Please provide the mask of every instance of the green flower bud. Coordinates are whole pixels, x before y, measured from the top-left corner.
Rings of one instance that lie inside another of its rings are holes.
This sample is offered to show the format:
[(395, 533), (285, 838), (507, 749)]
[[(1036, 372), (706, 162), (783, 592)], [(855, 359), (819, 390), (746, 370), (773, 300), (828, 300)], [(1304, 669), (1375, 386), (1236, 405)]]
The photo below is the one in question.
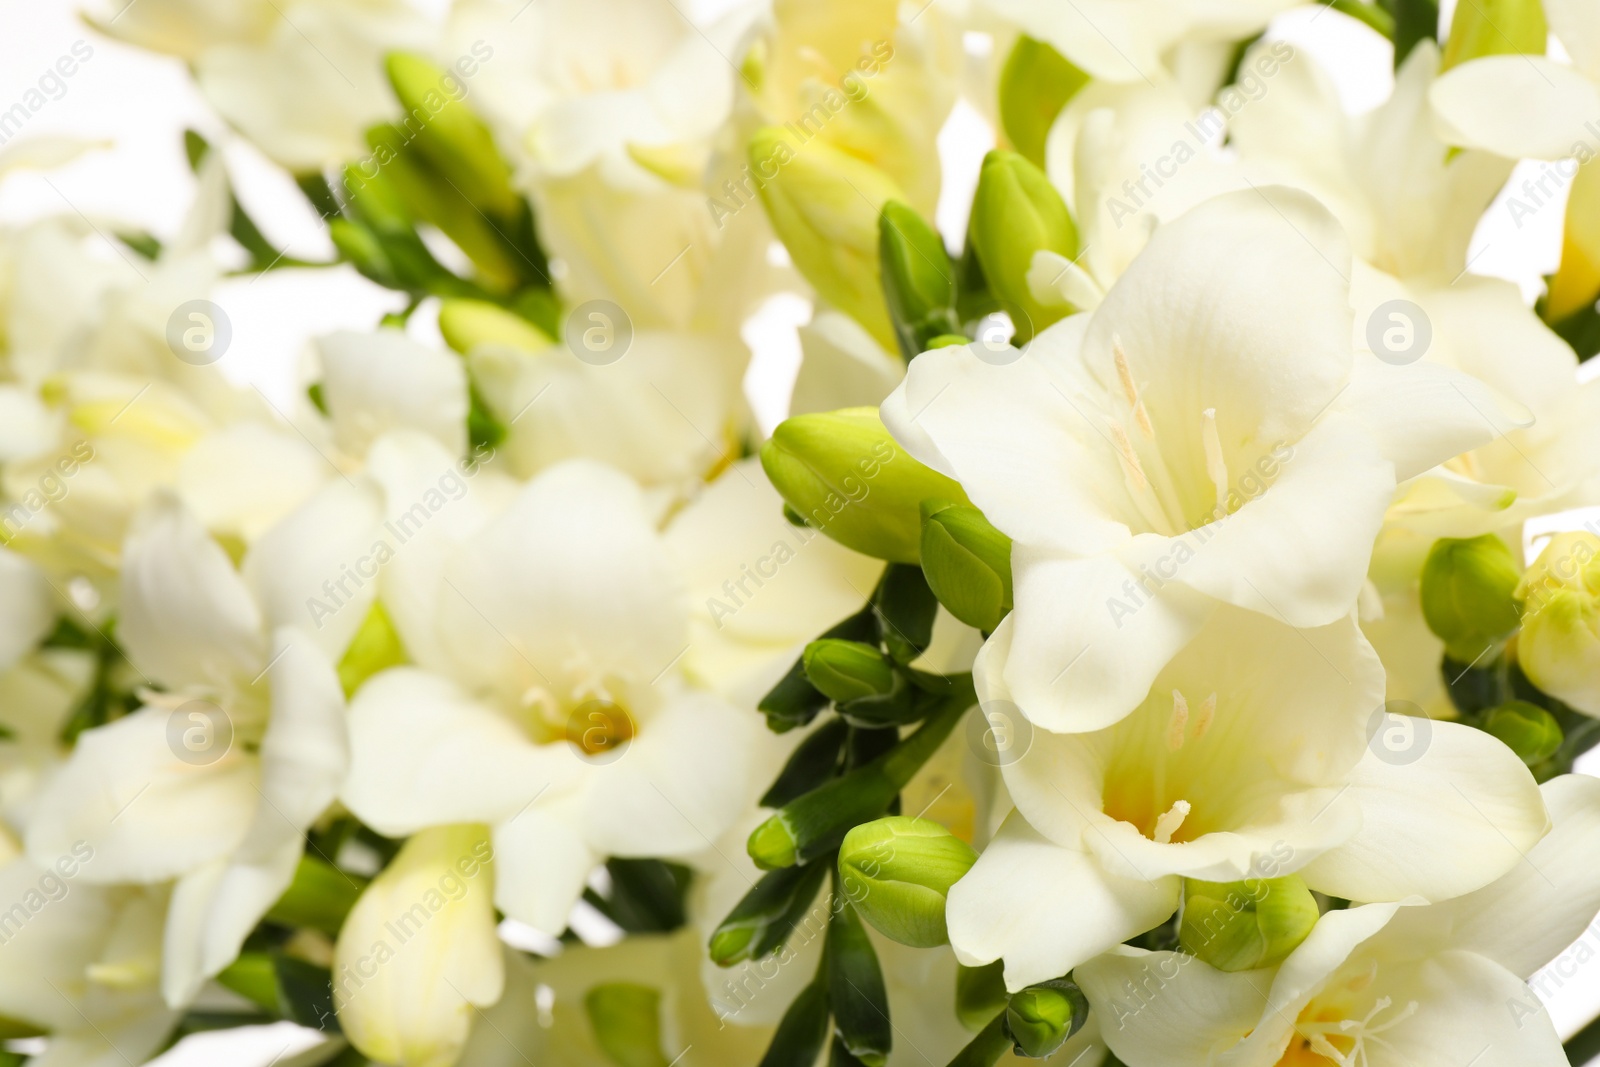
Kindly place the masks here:
[(1440, 73), (1471, 60), (1495, 55), (1516, 54), (1544, 55), (1548, 41), (1548, 28), (1541, 0), (1473, 0), (1458, 5), (1453, 17), (1440, 64)]
[(924, 501), (921, 559), (926, 580), (940, 601), (956, 618), (984, 632), (992, 632), (1013, 606), (1011, 559), (1012, 540), (990, 524), (978, 508), (941, 501)]
[(780, 948), (815, 899), (827, 872), (821, 864), (805, 867), (791, 866), (764, 874), (720, 923), (709, 941), (709, 956), (717, 966), (728, 967), (745, 960), (763, 958)]
[(1179, 933), (1180, 948), (1218, 969), (1231, 972), (1270, 966), (1282, 961), (1307, 937), (1320, 916), (1318, 906), (1310, 890), (1299, 876), (1266, 880), (1256, 879), (1225, 883), (1185, 880), (1184, 907)]
[(1011, 996), (1006, 1009), (1006, 1025), (1018, 1055), (1034, 1058), (1048, 1057), (1058, 1050), (1085, 1022), (1089, 1008), (1086, 998), (1074, 983), (1064, 980), (1056, 980), (1028, 987)]
[(1553, 537), (1524, 576), (1516, 591), (1523, 608), (1523, 628), (1517, 642), (1517, 657), (1522, 670), (1538, 688), (1589, 715), (1600, 715), (1600, 537), (1587, 533), (1567, 533)]
[(760, 460), (769, 479), (788, 504), (812, 526), (847, 547), (867, 555), (896, 562), (918, 563), (921, 537), (920, 503), (932, 497), (967, 503), (965, 492), (952, 480), (917, 462), (894, 441), (873, 408), (853, 408), (832, 412), (796, 416), (781, 423), (761, 449)]
[(555, 343), (527, 319), (488, 301), (468, 299), (452, 299), (441, 302), (438, 317), (439, 329), (447, 344), (458, 353), (467, 354), (479, 345), (490, 344), (518, 349), (530, 353), (540, 353)]
[(842, 889), (866, 921), (890, 939), (914, 947), (934, 947), (948, 942), (944, 905), (950, 887), (976, 863), (977, 853), (943, 826), (930, 820), (899, 816), (891, 816), (857, 826), (846, 834), (838, 856)]
[(861, 642), (834, 639), (821, 639), (808, 644), (803, 655), (808, 680), (822, 693), (837, 703), (889, 694), (895, 687), (895, 674), (892, 663), (875, 647)]
[(1060, 308), (1046, 308), (1033, 298), (1027, 277), (1035, 253), (1045, 249), (1072, 259), (1078, 255), (1078, 234), (1066, 205), (1043, 171), (1017, 153), (996, 150), (985, 156), (972, 208), (969, 237), (992, 294), (1013, 317), (1017, 342), (1026, 342), (1036, 332), (1063, 316)]
[(754, 862), (769, 869), (795, 863), (804, 864), (839, 847), (850, 829), (882, 815), (919, 769), (930, 759), (975, 701), (971, 675), (955, 675), (936, 680), (945, 689), (942, 695), (933, 697), (934, 707), (919, 727), (883, 753), (791, 801), (753, 832), (746, 845)]
[(1002, 70), (998, 89), (1001, 124), (1013, 147), (1030, 162), (1042, 168), (1045, 164), (1045, 146), (1050, 129), (1062, 108), (1089, 80), (1089, 76), (1070, 62), (1051, 46), (1028, 36), (1019, 36)]
[(956, 300), (955, 271), (939, 235), (913, 208), (897, 200), (886, 203), (880, 216), (880, 254), (885, 297), (902, 355), (908, 360), (923, 351), (926, 339), (960, 329), (953, 307)]
[(1519, 608), (1513, 596), (1520, 576), (1508, 546), (1493, 534), (1470, 539), (1439, 539), (1430, 551), (1424, 565), (1421, 580), (1421, 606), (1429, 629), (1444, 641), (1450, 659), (1466, 664), (1478, 662), (1519, 627)]
[(1483, 729), (1509, 746), (1530, 768), (1542, 763), (1558, 751), (1564, 740), (1563, 731), (1554, 716), (1539, 706), (1523, 701), (1513, 701), (1491, 710), (1485, 718)]
[(387, 55), (385, 66), (389, 80), (407, 115), (401, 122), (414, 133), (414, 142), (420, 152), (470, 203), (492, 214), (509, 217), (518, 211), (519, 200), (510, 183), (510, 168), (497, 150), (490, 128), (456, 95), (462, 85), (457, 77), (418, 55), (398, 52)]
[(960, 334), (941, 334), (930, 339), (927, 343), (927, 350), (931, 350), (944, 347), (963, 346), (970, 344), (972, 339)]
[(888, 350), (897, 344), (883, 296), (879, 259), (879, 216), (886, 202), (906, 199), (898, 185), (879, 169), (818, 139), (797, 148), (786, 130), (774, 126), (758, 130), (749, 143), (750, 162), (772, 227), (786, 247), (797, 269), (827, 303), (854, 317)]

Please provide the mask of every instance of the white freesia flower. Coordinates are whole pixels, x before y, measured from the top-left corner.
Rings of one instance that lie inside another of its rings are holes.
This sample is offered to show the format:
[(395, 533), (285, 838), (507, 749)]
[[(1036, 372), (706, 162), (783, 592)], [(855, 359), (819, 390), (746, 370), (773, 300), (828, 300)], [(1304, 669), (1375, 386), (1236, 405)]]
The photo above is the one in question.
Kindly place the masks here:
[[(683, 662), (691, 649), (690, 615), (683, 575), (638, 487), (619, 472), (590, 461), (572, 461), (551, 468), (507, 499), (505, 486), (483, 473), (448, 522), (422, 541), (400, 547), (385, 576), (384, 602), (416, 666), (381, 673), (359, 690), (351, 709), (353, 765), (342, 799), (366, 822), (385, 833), (403, 834), (443, 822), (480, 821), (493, 827), (496, 855), (495, 902), (506, 914), (550, 933), (559, 932), (589, 870), (604, 856), (680, 856), (700, 851), (748, 807), (764, 786), (776, 741), (753, 710), (737, 708), (686, 676)], [(391, 514), (405, 512), (407, 478), (431, 469), (425, 450), (408, 460), (374, 458), (390, 486)]]
[(1093, 314), (1071, 317), (1041, 334), (1011, 362), (996, 366), (977, 347), (937, 349), (914, 360), (906, 381), (883, 405), (884, 421), (914, 456), (958, 480), (995, 525), (1014, 539), (1015, 608), (996, 633), (1005, 639), (978, 667), (1002, 681), (1029, 718), (1051, 730), (1091, 730), (1115, 723), (1143, 698), (1161, 668), (1224, 602), (1270, 615), (1296, 627), (1326, 626), (1352, 610), (1362, 586), (1370, 548), (1397, 483), (1493, 436), (1482, 413), (1496, 405), (1487, 389), (1469, 377), (1432, 364), (1391, 367), (1351, 351), (1347, 243), (1329, 213), (1302, 193), (1266, 189), (1217, 197), (1161, 229)]
[(868, 331), (848, 315), (832, 310), (820, 310), (809, 323), (798, 329), (803, 358), (794, 385), (789, 408), (790, 415), (838, 410), (842, 408), (879, 405), (905, 376), (906, 364), (897, 354), (886, 351)]
[(1567, 775), (1542, 787), (1556, 825), (1505, 876), (1472, 894), (1429, 906), (1374, 904), (1324, 914), (1306, 941), (1275, 969), (1224, 974), (1191, 957), (1121, 948), (1080, 966), (1074, 974), (1091, 1000), (1109, 1046), (1129, 1067), (1267, 1067), (1328, 1061), (1379, 1067), (1419, 1067), (1470, 1062), (1488, 1067), (1556, 1067), (1567, 1062), (1554, 1026), (1525, 980), (1579, 936), (1600, 906), (1600, 879), (1594, 859), (1600, 843), (1600, 781)]
[(166, 937), (161, 991), (174, 1006), (190, 1000), (203, 980), (231, 962), (251, 929), (290, 883), (309, 827), (334, 797), (347, 763), (343, 698), (331, 664), (362, 619), (353, 611), (318, 632), (302, 600), (341, 555), (376, 522), (376, 508), (359, 490), (340, 481), (261, 540), (238, 573), (225, 552), (171, 494), (157, 494), (135, 525), (124, 552), (120, 641), (135, 669), (165, 692), (146, 692), (140, 710), (82, 734), (70, 759), (45, 786), (26, 828), (29, 854), (43, 863), (82, 840), (94, 847), (97, 862), (82, 875), (88, 881), (153, 883), (176, 879)]
[(1600, 18), (1587, 0), (1545, 0), (1543, 10), (1551, 31), (1571, 58), (1571, 66), (1541, 55), (1495, 55), (1471, 60), (1445, 74), (1430, 94), (1444, 137), (1453, 143), (1492, 151), (1512, 159), (1528, 158), (1555, 159), (1576, 156), (1586, 161), (1600, 152)]
[(49, 1033), (46, 1050), (29, 1061), (47, 1067), (96, 1067), (145, 1062), (161, 1045), (180, 1016), (162, 1001), (158, 987), (161, 966), (163, 914), (167, 909), (167, 889), (91, 884), (89, 876), (99, 857), (82, 842), (44, 866), (25, 858), (11, 859), (0, 871), (0, 1016)]
[[(1115, 726), (1084, 734), (1036, 733), (1026, 754), (1002, 769), (1017, 810), (949, 897), (950, 940), (966, 963), (1005, 959), (1007, 984), (1014, 988), (1065, 973), (1084, 960), (1161, 923), (1176, 909), (1184, 876), (1220, 882), (1300, 872), (1318, 891), (1359, 900), (1442, 899), (1474, 890), (1501, 875), (1544, 833), (1548, 820), (1532, 777), (1510, 750), (1475, 728), (1442, 722), (1418, 726), (1417, 759), (1399, 764), (1380, 743), (1365, 748), (1371, 723), (1383, 708), (1383, 675), (1375, 656), (1350, 618), (1321, 629), (1300, 631), (1239, 608), (1224, 607), (1161, 672), (1143, 703)], [(1008, 637), (1001, 633), (982, 655), (1003, 655)], [(992, 695), (985, 706), (1007, 708), (1003, 691)], [(1059, 907), (1060, 892), (1070, 886), (1071, 907)]]
[(461, 360), (453, 354), (417, 342), (398, 329), (384, 328), (368, 333), (341, 331), (316, 340), (322, 369), (322, 393), (331, 422), (334, 442), (346, 455), (363, 456), (374, 441), (391, 430), (408, 429), (426, 433), (454, 455), (467, 451), (468, 381)]
[(495, 859), (485, 827), (459, 824), (425, 830), (412, 837), (393, 860), (364, 891), (342, 927), (333, 960), (333, 988), (340, 1024), (355, 1047), (375, 1060), (401, 1067), (450, 1067), (458, 1061), (471, 1029), (474, 1011), (497, 1003), (504, 985), (502, 947), (495, 936), (493, 894)]

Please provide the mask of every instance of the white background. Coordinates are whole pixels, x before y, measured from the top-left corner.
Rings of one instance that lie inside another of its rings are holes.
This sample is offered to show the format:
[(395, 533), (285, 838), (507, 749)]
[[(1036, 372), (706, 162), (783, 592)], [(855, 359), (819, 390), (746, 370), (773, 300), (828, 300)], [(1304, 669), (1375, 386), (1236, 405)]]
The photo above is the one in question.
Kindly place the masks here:
[[(107, 41), (78, 19), (73, 0), (0, 0), (0, 113), (18, 101), (75, 41), (89, 41), (95, 53), (68, 81), (65, 95), (48, 103), (10, 144), (41, 136), (67, 136), (103, 143), (103, 147), (49, 174), (18, 173), (0, 183), (0, 228), (51, 214), (79, 214), (101, 229), (142, 229), (167, 239), (176, 232), (195, 187), (182, 150), (182, 129), (192, 126), (225, 147), (237, 193), (271, 241), (290, 255), (314, 260), (332, 257), (325, 230), (288, 178), (227, 130), (195, 90), (181, 62)], [(259, 385), (276, 402), (287, 401), (309, 337), (339, 328), (366, 329), (404, 300), (344, 268), (310, 271), (288, 270), (227, 282), (215, 296), (233, 319), (233, 342), (221, 365), (231, 377)], [(1336, 13), (1304, 8), (1278, 20), (1271, 33), (1291, 40), (1332, 70), (1352, 113), (1381, 103), (1392, 85), (1390, 48), (1372, 34)], [(1552, 204), (1518, 225), (1501, 201), (1488, 211), (1472, 248), (1472, 271), (1518, 280), (1531, 301), (1557, 260), (1562, 209)], [(810, 317), (806, 300), (777, 298), (745, 331), (756, 356), (746, 384), (762, 425), (769, 427), (782, 416), (800, 351), (793, 327)], [(976, 111), (962, 103), (940, 137), (946, 184), (937, 219), (945, 234), (960, 235), (982, 153), (994, 137)], [(260, 1031), (240, 1049), (240, 1035), (204, 1035), (190, 1039), (157, 1062), (165, 1067), (196, 1067), (225, 1060), (240, 1067), (262, 1067), (306, 1048), (310, 1035), (283, 1024)], [(1550, 973), (1537, 983), (1563, 1035), (1574, 1031), (1600, 1010), (1600, 969), (1588, 957), (1600, 954), (1600, 930), (1564, 959), (1571, 975)], [(1540, 165), (1524, 163), (1510, 185), (1538, 172)], [(113, 263), (118, 253), (108, 244), (103, 253)], [(435, 9), (447, 0), (417, 0)], [(107, 0), (106, 15), (123, 0)]]

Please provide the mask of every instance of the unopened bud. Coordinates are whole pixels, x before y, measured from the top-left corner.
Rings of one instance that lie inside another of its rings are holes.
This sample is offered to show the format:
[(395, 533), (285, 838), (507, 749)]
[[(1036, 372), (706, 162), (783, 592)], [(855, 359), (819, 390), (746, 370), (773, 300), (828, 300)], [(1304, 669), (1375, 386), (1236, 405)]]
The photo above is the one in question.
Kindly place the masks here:
[(1088, 1015), (1089, 1005), (1082, 991), (1071, 981), (1056, 980), (1028, 987), (1011, 996), (1006, 1009), (1006, 1025), (1018, 1055), (1033, 1058), (1048, 1057), (1054, 1053), (1082, 1026)]
[(827, 303), (851, 315), (886, 348), (892, 349), (896, 343), (883, 296), (879, 260), (879, 216), (886, 202), (906, 199), (898, 185), (879, 169), (818, 139), (796, 148), (785, 129), (767, 126), (753, 135), (749, 147), (750, 163), (773, 229), (786, 247), (797, 269)]
[(934, 947), (948, 942), (944, 905), (950, 888), (976, 863), (977, 853), (943, 826), (926, 819), (892, 816), (857, 826), (846, 835), (840, 849), (839, 862), (843, 890), (866, 921), (890, 939), (914, 947)]
[(1186, 880), (1184, 888), (1184, 910), (1179, 932), (1180, 948), (1218, 969), (1230, 972), (1270, 966), (1282, 961), (1308, 936), (1319, 917), (1319, 908), (1310, 890), (1298, 875), (1280, 878), (1221, 883)]
[(554, 342), (528, 320), (489, 301), (462, 298), (443, 301), (439, 309), (438, 320), (439, 329), (447, 344), (458, 353), (467, 354), (478, 346), (488, 344), (513, 348), (530, 353), (538, 353), (551, 347)]
[(822, 639), (810, 643), (803, 652), (807, 679), (822, 693), (838, 703), (888, 694), (895, 688), (895, 673), (892, 665), (878, 649), (862, 642), (834, 639)]
[(1600, 296), (1600, 165), (1582, 165), (1573, 179), (1568, 196), (1560, 265), (1550, 280), (1548, 292), (1542, 311), (1544, 318), (1566, 336), (1562, 329), (1562, 322), (1594, 308)]
[(978, 508), (942, 501), (925, 501), (922, 506), (924, 521), (921, 545), (922, 570), (937, 598), (957, 619), (986, 633), (992, 632), (1013, 606), (1011, 539), (990, 524)]
[(1523, 608), (1523, 627), (1517, 643), (1517, 658), (1524, 673), (1538, 688), (1589, 715), (1600, 715), (1600, 537), (1587, 533), (1568, 533), (1555, 536), (1528, 570), (1516, 591)]
[(920, 502), (933, 497), (966, 503), (965, 492), (952, 480), (917, 462), (896, 443), (873, 408), (855, 408), (797, 416), (781, 422), (759, 454), (764, 471), (781, 496), (808, 524), (854, 551), (895, 562), (914, 563), (919, 561), (921, 534)]
[(1563, 731), (1554, 717), (1546, 710), (1534, 704), (1523, 701), (1513, 701), (1491, 710), (1484, 719), (1484, 730), (1504, 743), (1530, 767), (1536, 766), (1553, 756), (1560, 748), (1564, 739)]
[(1015, 150), (1036, 166), (1045, 166), (1045, 146), (1050, 129), (1063, 107), (1089, 80), (1089, 76), (1069, 61), (1050, 45), (1023, 34), (1017, 40), (1001, 72), (998, 90), (1001, 125)]
[(1033, 297), (1027, 278), (1035, 253), (1046, 249), (1073, 260), (1078, 254), (1078, 234), (1065, 202), (1041, 169), (1017, 153), (996, 150), (985, 156), (972, 209), (970, 238), (992, 295), (1012, 314), (1016, 340), (1023, 341), (1061, 317), (1064, 309), (1044, 307)]
[(1514, 595), (1520, 576), (1509, 548), (1497, 537), (1491, 534), (1469, 539), (1443, 538), (1436, 542), (1426, 558), (1421, 579), (1421, 607), (1429, 629), (1444, 641), (1449, 658), (1464, 664), (1476, 663), (1518, 628), (1519, 610)]
[(880, 253), (884, 293), (903, 357), (908, 359), (924, 351), (924, 341), (960, 328), (954, 309), (956, 296), (955, 269), (937, 232), (911, 207), (897, 200), (885, 203), (880, 219)]
[(414, 133), (414, 142), (423, 155), (470, 203), (492, 214), (510, 216), (518, 209), (518, 198), (510, 183), (510, 168), (497, 150), (490, 128), (464, 102), (464, 86), (458, 77), (418, 55), (398, 52), (389, 54), (384, 62), (388, 78), (406, 113), (401, 126)]

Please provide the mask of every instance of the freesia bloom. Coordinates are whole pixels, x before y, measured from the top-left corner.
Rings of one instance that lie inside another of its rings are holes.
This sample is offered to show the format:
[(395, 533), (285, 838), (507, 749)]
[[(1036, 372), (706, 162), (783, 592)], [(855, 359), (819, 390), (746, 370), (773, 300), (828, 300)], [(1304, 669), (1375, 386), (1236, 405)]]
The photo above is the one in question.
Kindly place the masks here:
[(1564, 776), (1543, 786), (1555, 828), (1503, 877), (1474, 893), (1432, 905), (1373, 904), (1325, 914), (1305, 942), (1275, 969), (1224, 974), (1191, 957), (1121, 948), (1082, 965), (1075, 974), (1101, 1018), (1104, 1038), (1129, 1067), (1271, 1067), (1330, 1062), (1387, 1067), (1471, 1062), (1486, 1067), (1557, 1067), (1568, 1062), (1552, 1022), (1525, 981), (1581, 934), (1600, 905), (1600, 875), (1594, 859), (1600, 844), (1600, 784), (1590, 777)]
[[(1531, 774), (1506, 746), (1478, 730), (1449, 722), (1413, 723), (1409, 746), (1374, 731), (1405, 727), (1383, 719), (1383, 672), (1351, 618), (1303, 632), (1239, 608), (1223, 607), (1161, 672), (1144, 703), (1115, 725), (1088, 734), (1035, 733), (1029, 750), (1002, 770), (1017, 809), (947, 899), (951, 942), (969, 964), (1004, 959), (1011, 989), (1065, 973), (1080, 962), (1165, 921), (1177, 908), (1183, 877), (1222, 882), (1299, 873), (1317, 891), (1358, 900), (1446, 899), (1478, 888), (1507, 871), (1546, 830), (1548, 819)], [(1002, 632), (984, 650), (1003, 652), (1009, 636)], [(987, 707), (1006, 707), (1003, 692), (989, 695)]]
[(1494, 435), (1482, 412), (1496, 404), (1486, 387), (1464, 375), (1429, 363), (1392, 367), (1350, 349), (1349, 245), (1328, 211), (1302, 193), (1265, 188), (1217, 197), (1160, 229), (1095, 312), (1064, 320), (1040, 334), (1024, 352), (952, 347), (922, 354), (882, 409), (885, 423), (913, 456), (957, 480), (995, 525), (1014, 539), (1015, 606), (977, 666), (980, 674), (996, 676), (1032, 721), (1053, 730), (1091, 730), (1115, 723), (1144, 698), (1159, 671), (1223, 602), (1269, 615), (1297, 628), (1327, 625), (1351, 610), (1362, 587), (1370, 549), (1397, 484)]

